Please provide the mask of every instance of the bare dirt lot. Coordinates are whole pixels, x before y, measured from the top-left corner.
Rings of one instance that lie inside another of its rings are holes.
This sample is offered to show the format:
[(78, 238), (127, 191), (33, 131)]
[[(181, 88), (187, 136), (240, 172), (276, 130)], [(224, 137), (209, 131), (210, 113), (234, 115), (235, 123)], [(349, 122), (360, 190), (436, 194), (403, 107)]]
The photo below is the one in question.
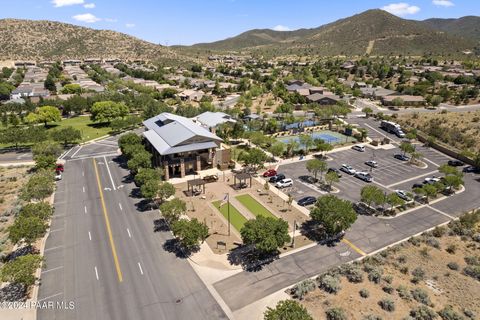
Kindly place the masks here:
[[(422, 306), (438, 312), (448, 306), (453, 306), (453, 311), (464, 318), (442, 318), (445, 319), (476, 319), (480, 314), (480, 282), (472, 277), (465, 274), (464, 268), (480, 264), (480, 243), (472, 240), (472, 238), (447, 235), (436, 237), (430, 233), (419, 237), (348, 267), (355, 270), (348, 280), (348, 272), (344, 271), (330, 272), (336, 277), (341, 288), (336, 293), (329, 293), (324, 289), (318, 289), (319, 280), (315, 290), (307, 294), (301, 302), (315, 319), (325, 319), (326, 311), (332, 308), (342, 308), (346, 318), (337, 319), (421, 319), (419, 318), (407, 318), (412, 310)], [(389, 300), (393, 306), (392, 311), (388, 311), (381, 307), (380, 300)], [(352, 281), (353, 277), (359, 282)]]
[(455, 147), (461, 150), (469, 149), (471, 151), (476, 152), (480, 152), (480, 111), (470, 111), (466, 112), (431, 113), (413, 114), (403, 114), (398, 116), (399, 122), (412, 126), (432, 136), (445, 143)]

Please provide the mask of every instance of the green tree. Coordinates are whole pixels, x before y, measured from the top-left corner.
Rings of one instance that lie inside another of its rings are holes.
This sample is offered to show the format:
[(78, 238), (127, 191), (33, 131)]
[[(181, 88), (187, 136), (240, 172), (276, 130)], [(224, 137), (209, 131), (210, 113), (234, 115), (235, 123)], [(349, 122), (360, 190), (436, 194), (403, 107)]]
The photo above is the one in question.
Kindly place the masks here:
[(175, 188), (172, 184), (167, 182), (163, 182), (162, 184), (161, 182), (158, 192), (158, 196), (161, 202), (163, 202), (175, 194)]
[(132, 132), (133, 133), (127, 133), (119, 137), (118, 144), (123, 154), (125, 151), (125, 147), (131, 145), (141, 145), (141, 142), (142, 140), (140, 136)]
[(162, 215), (166, 221), (170, 224), (171, 224), (179, 220), (182, 214), (186, 213), (186, 204), (183, 200), (176, 198), (173, 199), (165, 202), (161, 204), (159, 209)]
[(172, 227), (172, 231), (175, 236), (180, 240), (180, 242), (186, 249), (191, 250), (198, 247), (200, 241), (203, 242), (208, 236), (208, 227), (204, 224), (200, 222), (195, 218), (189, 220), (191, 221), (183, 219), (173, 222)]
[(7, 282), (23, 284), (28, 288), (30, 286), (34, 284), (36, 279), (34, 275), (35, 270), (40, 267), (40, 265), (43, 259), (40, 255), (34, 254), (26, 254), (28, 255), (21, 256), (15, 259), (8, 261), (2, 268), (0, 273), (0, 277), (3, 282)]
[(39, 142), (32, 146), (32, 153), (34, 157), (34, 158), (39, 155), (47, 155), (52, 156), (56, 158), (61, 154), (62, 150), (61, 146), (57, 143), (51, 140), (47, 140), (45, 141)]
[(160, 184), (161, 183), (157, 180), (153, 179), (151, 179), (144, 181), (146, 182), (142, 184), (140, 188), (140, 192), (142, 196), (143, 197), (151, 201), (153, 201), (158, 195)]
[(134, 174), (136, 174), (142, 168), (150, 168), (152, 164), (151, 161), (152, 154), (144, 150), (141, 152), (139, 152), (133, 155), (131, 159), (127, 161), (127, 166), (130, 171)]
[(57, 107), (51, 106), (43, 106), (38, 108), (37, 108), (34, 113), (29, 113), (26, 118), (26, 121), (30, 123), (43, 123), (45, 127), (47, 126), (48, 122), (57, 122), (61, 121), (61, 115), (60, 111)]
[(392, 101), (392, 105), (397, 107), (402, 106), (405, 104), (403, 99), (402, 99), (399, 97), (395, 98)]
[(66, 113), (70, 113), (72, 112), (78, 115), (88, 108), (89, 105), (87, 99), (79, 95), (73, 95), (63, 102), (64, 112)]
[(445, 176), (452, 175), (461, 177), (463, 176), (462, 174), (456, 167), (450, 166), (447, 164), (443, 164), (445, 165), (441, 165), (438, 169), (439, 172), (444, 174)]
[(256, 172), (259, 168), (263, 166), (263, 164), (268, 158), (268, 156), (261, 150), (257, 148), (251, 148), (248, 152), (248, 153), (243, 159), (245, 165), (249, 166)]
[(332, 171), (330, 172), (328, 172), (325, 176), (325, 181), (328, 187), (329, 192), (332, 188), (334, 183), (338, 183), (340, 180), (337, 173)]
[(394, 207), (400, 206), (405, 204), (405, 201), (401, 198), (395, 193), (391, 193), (387, 195), (385, 201), (389, 206), (390, 204), (390, 211), (392, 211)]
[(80, 85), (78, 84), (65, 84), (61, 91), (64, 94), (78, 94), (82, 93), (82, 89)]
[(431, 99), (431, 101), (430, 102), (433, 107), (437, 107), (443, 102), (443, 98), (442, 97), (438, 95), (434, 95)]
[(308, 312), (306, 308), (298, 302), (294, 300), (283, 300), (278, 302), (275, 308), (266, 307), (268, 308), (264, 313), (264, 320), (313, 320), (313, 318)]
[(53, 209), (51, 205), (45, 202), (39, 202), (35, 203), (29, 203), (22, 207), (19, 213), (19, 216), (26, 217), (37, 217), (44, 221), (46, 221), (51, 217), (53, 213)]
[(163, 169), (159, 168), (140, 168), (134, 179), (136, 185), (138, 186), (142, 186), (146, 181), (151, 180), (155, 180), (159, 182), (159, 184), (164, 175), (164, 173)]
[(369, 206), (373, 205), (371, 204), (381, 205), (384, 203), (385, 199), (384, 192), (379, 187), (371, 185), (366, 185), (368, 186), (364, 186), (361, 190), (361, 201), (366, 203)]
[(335, 235), (349, 228), (356, 220), (357, 216), (350, 201), (344, 200), (332, 195), (326, 195), (317, 199), (314, 208), (311, 210), (310, 215), (313, 221), (322, 224), (325, 230), (328, 235)]
[(23, 200), (28, 201), (34, 200), (38, 201), (42, 200), (51, 195), (54, 191), (55, 185), (52, 172), (48, 170), (40, 170), (31, 176), (29, 180), (22, 189), (20, 198), (21, 197)]
[(292, 139), (288, 140), (290, 141), (286, 144), (286, 150), (288, 157), (293, 157), (294, 153), (297, 149), (299, 146), (299, 145), (298, 141), (292, 138)]
[(28, 217), (24, 216), (20, 216), (15, 219), (13, 224), (9, 228), (9, 238), (12, 243), (17, 244), (22, 239), (29, 245), (30, 245), (43, 236), (46, 232), (48, 226), (41, 218), (33, 216)]
[(310, 149), (314, 144), (314, 140), (313, 140), (312, 136), (305, 134), (300, 134), (298, 138), (301, 146), (303, 146), (305, 153), (305, 155), (308, 154), (308, 153)]
[(403, 152), (404, 155), (411, 153), (413, 153), (415, 151), (415, 147), (409, 142), (404, 141), (404, 142), (401, 143), (399, 147)]
[(66, 146), (70, 144), (72, 144), (80, 140), (81, 138), (81, 131), (70, 126), (66, 126), (68, 127), (58, 128), (53, 130), (50, 134), (53, 140), (58, 141), (56, 142), (61, 142)]
[(273, 253), (291, 239), (288, 233), (288, 223), (282, 219), (276, 219), (272, 217), (266, 217), (259, 215), (255, 218), (246, 222), (240, 231), (243, 243), (247, 245), (254, 245), (257, 250), (262, 253)]
[(318, 151), (321, 152), (322, 157), (325, 157), (325, 152), (331, 151), (333, 148), (334, 147), (330, 144), (321, 139), (316, 139), (315, 142), (315, 146)]
[(270, 146), (268, 150), (273, 156), (277, 157), (282, 156), (285, 150), (285, 144), (281, 142), (277, 142)]
[(306, 162), (306, 168), (308, 171), (310, 173), (314, 175), (315, 180), (317, 180), (317, 175), (319, 172), (321, 176), (327, 169), (327, 163), (324, 161), (317, 159), (311, 159)]
[(368, 107), (366, 107), (362, 109), (362, 112), (364, 112), (366, 116), (366, 118), (370, 118), (369, 117), (373, 112), (372, 108)]
[(126, 104), (122, 102), (106, 101), (102, 101), (98, 102), (95, 102), (91, 108), (91, 117), (92, 121), (97, 122), (111, 122), (112, 120), (125, 117), (128, 113), (129, 109)]
[(44, 88), (52, 92), (56, 92), (56, 87), (54, 79), (53, 79), (49, 74), (44, 82)]
[(438, 191), (437, 187), (431, 184), (426, 184), (422, 186), (424, 187), (414, 189), (414, 192), (422, 194), (426, 197), (427, 203), (429, 202), (430, 198), (431, 198), (437, 195)]

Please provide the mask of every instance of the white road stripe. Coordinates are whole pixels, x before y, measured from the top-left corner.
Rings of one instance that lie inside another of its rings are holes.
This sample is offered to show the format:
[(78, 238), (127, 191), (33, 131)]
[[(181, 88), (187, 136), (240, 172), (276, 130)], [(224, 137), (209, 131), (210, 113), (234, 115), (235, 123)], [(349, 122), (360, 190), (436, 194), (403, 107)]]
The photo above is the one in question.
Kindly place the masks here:
[(82, 176), (84, 176), (84, 171), (82, 171)]
[(46, 273), (57, 270), (63, 268), (63, 266), (59, 266), (59, 267), (54, 268), (42, 271), (41, 273), (43, 274)]
[(456, 219), (456, 218), (440, 210), (430, 206), (430, 205), (425, 206), (447, 217), (453, 220)]
[(119, 205), (120, 210), (123, 210), (123, 208), (120, 202)]
[(140, 273), (143, 275), (144, 274), (141, 266), (140, 262), (138, 262), (138, 266), (140, 270)]
[(131, 238), (131, 234), (129, 229), (128, 228), (126, 229), (129, 237)]
[(95, 265), (95, 269), (94, 267), (95, 271), (96, 279), (99, 280), (99, 277), (97, 268)]
[(54, 297), (58, 296), (63, 294), (63, 292), (59, 292), (59, 293), (49, 296), (46, 297), (38, 300), (36, 301), (38, 302), (53, 298)]
[(90, 231), (88, 231), (89, 240), (91, 241), (92, 239)]
[(83, 185), (82, 189), (85, 194), (85, 187)]
[(63, 246), (54, 246), (56, 247), (52, 247), (44, 250), (44, 252), (45, 252), (57, 249), (63, 248)]
[(106, 157), (106, 156), (103, 157), (104, 159), (107, 170), (108, 173), (110, 178), (113, 190), (116, 190), (115, 184), (114, 183), (113, 178), (110, 171)]
[(50, 233), (53, 233), (58, 231), (65, 230), (63, 228), (60, 228), (56, 229), (50, 230)]
[(73, 155), (69, 158), (74, 158), (77, 153), (81, 150), (83, 146), (80, 146), (74, 153), (75, 154), (71, 154)]
[(84, 211), (85, 215), (87, 212), (87, 208), (88, 207), (84, 206)]
[(430, 175), (434, 174), (438, 172), (436, 169), (435, 171), (433, 171), (420, 175), (404, 180), (401, 181), (393, 184), (388, 185), (387, 187), (390, 188), (394, 186), (408, 182)]

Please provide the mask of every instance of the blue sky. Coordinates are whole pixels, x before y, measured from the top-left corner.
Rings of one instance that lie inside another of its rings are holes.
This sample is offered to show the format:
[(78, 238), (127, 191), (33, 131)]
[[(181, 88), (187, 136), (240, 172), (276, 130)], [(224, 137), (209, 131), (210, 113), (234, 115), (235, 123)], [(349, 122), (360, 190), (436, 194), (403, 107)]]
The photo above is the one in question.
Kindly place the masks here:
[(254, 28), (267, 28), (283, 30), (291, 30), (301, 28), (312, 28), (373, 8), (383, 8), (401, 17), (420, 20), (433, 17), (454, 18), (469, 15), (480, 15), (480, 1), (475, 0), (318, 0), (158, 0), (0, 0), (2, 7), (0, 18), (44, 19), (65, 22), (100, 29), (110, 29), (126, 33), (161, 45), (186, 44), (209, 42), (226, 38)]

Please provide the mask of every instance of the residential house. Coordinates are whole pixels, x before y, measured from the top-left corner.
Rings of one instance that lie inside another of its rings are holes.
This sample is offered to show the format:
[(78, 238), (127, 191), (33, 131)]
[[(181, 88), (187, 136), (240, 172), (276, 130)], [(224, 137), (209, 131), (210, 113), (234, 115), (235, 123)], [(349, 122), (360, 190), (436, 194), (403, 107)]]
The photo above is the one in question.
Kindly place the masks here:
[(381, 87), (371, 88), (373, 87), (368, 87), (366, 88), (360, 88), (361, 93), (362, 91), (362, 96), (365, 98), (372, 98), (377, 100), (381, 100), (383, 97), (391, 95), (398, 94), (396, 91), (387, 89)]
[(381, 100), (383, 105), (388, 106), (392, 106), (394, 105), (393, 101), (398, 98), (402, 99), (403, 103), (403, 106), (420, 106), (425, 105), (426, 101), (425, 100), (422, 96), (402, 95), (387, 95), (389, 96), (384, 96)]
[(236, 120), (235, 120), (229, 115), (225, 113), (221, 112), (213, 112), (207, 111), (191, 119), (195, 122), (201, 125), (209, 130), (213, 133), (216, 133), (216, 129), (220, 124), (227, 123), (236, 123)]
[(313, 103), (316, 103), (320, 105), (334, 105), (339, 101), (342, 99), (338, 96), (333, 94), (326, 95), (324, 94), (316, 93), (311, 95), (307, 96), (307, 100)]
[(189, 90), (185, 90), (179, 94), (177, 95), (179, 96), (181, 100), (188, 101), (194, 101), (199, 102), (202, 98), (204, 95), (205, 94), (201, 91), (199, 91), (188, 89)]

